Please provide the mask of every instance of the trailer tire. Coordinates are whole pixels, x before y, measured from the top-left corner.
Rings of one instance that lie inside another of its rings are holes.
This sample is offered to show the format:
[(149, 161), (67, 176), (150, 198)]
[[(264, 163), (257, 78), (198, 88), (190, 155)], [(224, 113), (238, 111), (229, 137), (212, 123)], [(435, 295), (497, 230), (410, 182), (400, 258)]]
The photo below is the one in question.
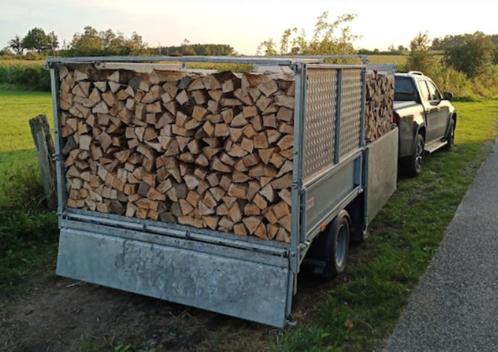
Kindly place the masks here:
[(346, 210), (341, 210), (334, 220), (329, 224), (324, 232), (313, 242), (315, 255), (314, 257), (324, 262), (324, 265), (317, 270), (314, 271), (315, 275), (323, 279), (331, 279), (345, 271), (347, 263), (351, 233), (351, 229), (350, 216)]

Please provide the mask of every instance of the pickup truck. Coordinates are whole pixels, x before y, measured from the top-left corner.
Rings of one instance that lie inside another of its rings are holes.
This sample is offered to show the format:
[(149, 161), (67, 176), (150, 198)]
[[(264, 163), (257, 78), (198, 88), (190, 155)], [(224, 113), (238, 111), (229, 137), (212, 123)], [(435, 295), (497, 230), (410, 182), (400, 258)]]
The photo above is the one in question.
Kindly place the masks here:
[(457, 114), (451, 102), (452, 98), (452, 93), (441, 93), (432, 80), (421, 72), (413, 71), (407, 73), (399, 73), (395, 75), (395, 95), (394, 99), (395, 121), (399, 127), (399, 147), (400, 169), (411, 176), (417, 176), (421, 172), (426, 153), (431, 153), (442, 148), (451, 149), (454, 142)]

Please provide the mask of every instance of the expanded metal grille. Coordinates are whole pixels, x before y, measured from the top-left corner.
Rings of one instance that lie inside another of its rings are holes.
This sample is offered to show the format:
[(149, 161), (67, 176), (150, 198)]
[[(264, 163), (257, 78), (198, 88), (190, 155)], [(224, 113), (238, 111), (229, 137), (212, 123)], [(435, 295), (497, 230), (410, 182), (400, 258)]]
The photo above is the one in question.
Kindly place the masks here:
[(361, 69), (344, 69), (342, 75), (341, 113), (340, 127), (340, 158), (354, 151), (360, 147), (362, 92)]
[(309, 68), (308, 74), (305, 109), (304, 132), (303, 176), (305, 179), (333, 163), (335, 139), (335, 126), (336, 110), (337, 88), (337, 70), (333, 69), (329, 69)]

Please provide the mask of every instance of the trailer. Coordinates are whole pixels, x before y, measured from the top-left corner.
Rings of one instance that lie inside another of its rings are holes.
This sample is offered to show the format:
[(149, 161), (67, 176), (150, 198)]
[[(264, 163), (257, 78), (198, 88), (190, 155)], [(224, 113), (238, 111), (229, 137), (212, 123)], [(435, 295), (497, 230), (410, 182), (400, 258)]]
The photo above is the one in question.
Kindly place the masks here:
[[(61, 276), (157, 298), (277, 327), (285, 327), (292, 310), (293, 298), (298, 288), (298, 275), (303, 265), (311, 265), (317, 273), (327, 276), (344, 269), (349, 241), (361, 241), (367, 234), (368, 225), (396, 189), (398, 152), (398, 131), (396, 127), (372, 144), (365, 144), (365, 76), (369, 66), (365, 63), (357, 65), (324, 64), (325, 57), (280, 58), (248, 57), (162, 57), (54, 58), (48, 60), (51, 76), (56, 138), (58, 213), (60, 236), (56, 273)], [(195, 62), (251, 64), (268, 70), (286, 68), (295, 74), (294, 138), (292, 182), (292, 219), (290, 243), (260, 240), (254, 237), (241, 237), (221, 232), (168, 223), (74, 209), (67, 206), (61, 136), (61, 113), (59, 95), (59, 69), (64, 65), (84, 65), (89, 63), (102, 66), (151, 68), (160, 65), (171, 65), (172, 61), (181, 63), (179, 70), (188, 70), (185, 64)]]

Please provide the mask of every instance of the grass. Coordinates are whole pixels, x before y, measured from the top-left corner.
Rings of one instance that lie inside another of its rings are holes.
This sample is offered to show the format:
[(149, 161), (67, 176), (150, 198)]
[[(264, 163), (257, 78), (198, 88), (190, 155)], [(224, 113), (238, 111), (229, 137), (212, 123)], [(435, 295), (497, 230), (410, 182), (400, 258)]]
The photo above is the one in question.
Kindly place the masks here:
[(303, 324), (286, 332), (284, 341), (277, 349), (283, 351), (305, 350), (310, 351), (363, 351), (376, 349), (393, 328), (407, 299), (436, 251), (446, 228), (479, 167), (485, 158), (497, 133), (496, 124), (498, 120), (498, 100), (490, 100), (476, 103), (455, 103), (460, 115), (458, 123), (455, 149), (450, 152), (439, 152), (429, 157), (422, 175), (418, 178), (401, 180), (398, 185), (398, 190), (370, 227), (374, 235), (352, 251), (352, 257), (347, 276), (341, 279), (341, 284), (332, 284), (309, 309), (310, 318)]
[(38, 67), (44, 64), (46, 60), (32, 60), (16, 59), (11, 58), (7, 59), (0, 59), (0, 66), (15, 66), (19, 65), (28, 66), (38, 66)]
[(46, 267), (52, 263), (55, 253), (55, 241), (57, 237), (55, 217), (53, 213), (45, 211), (43, 195), (39, 177), (38, 166), (29, 127), (28, 120), (40, 113), (45, 114), (51, 119), (51, 102), (49, 93), (41, 92), (29, 92), (17, 90), (13, 87), (3, 87), (0, 91), (0, 156), (0, 295), (14, 293), (25, 283), (25, 279), (39, 270), (43, 271)]
[(398, 66), (401, 65), (406, 65), (408, 56), (406, 55), (369, 55), (369, 62), (373, 64), (394, 64)]

